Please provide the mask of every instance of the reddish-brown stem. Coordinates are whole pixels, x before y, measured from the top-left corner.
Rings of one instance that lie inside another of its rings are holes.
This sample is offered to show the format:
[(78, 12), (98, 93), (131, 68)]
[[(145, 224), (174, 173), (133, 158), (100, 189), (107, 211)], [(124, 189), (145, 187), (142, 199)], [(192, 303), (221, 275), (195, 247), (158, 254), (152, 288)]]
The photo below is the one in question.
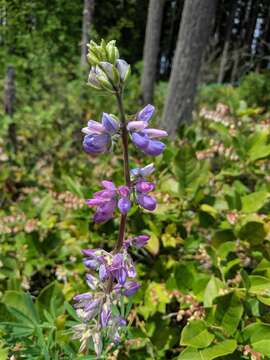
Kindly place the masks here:
[[(123, 148), (124, 166), (124, 170), (125, 180), (126, 186), (130, 187), (131, 182), (130, 179), (129, 159), (128, 150), (128, 132), (126, 126), (126, 121), (124, 107), (123, 108), (122, 94), (118, 92), (117, 91), (116, 96), (120, 114), (121, 126), (121, 135)], [(127, 215), (121, 215), (121, 216), (119, 232), (118, 240), (116, 244), (114, 249), (114, 253), (118, 252), (121, 248), (122, 248), (125, 236), (125, 232)]]

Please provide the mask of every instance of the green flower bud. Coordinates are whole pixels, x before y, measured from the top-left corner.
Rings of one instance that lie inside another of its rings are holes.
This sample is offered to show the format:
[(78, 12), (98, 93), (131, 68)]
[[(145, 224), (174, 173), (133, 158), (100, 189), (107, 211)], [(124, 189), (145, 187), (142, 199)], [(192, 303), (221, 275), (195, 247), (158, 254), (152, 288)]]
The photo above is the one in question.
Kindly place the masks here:
[(115, 40), (113, 40), (109, 42), (106, 47), (107, 57), (108, 61), (112, 63), (113, 64), (115, 64), (116, 61), (119, 57), (119, 52), (116, 46), (115, 45)]

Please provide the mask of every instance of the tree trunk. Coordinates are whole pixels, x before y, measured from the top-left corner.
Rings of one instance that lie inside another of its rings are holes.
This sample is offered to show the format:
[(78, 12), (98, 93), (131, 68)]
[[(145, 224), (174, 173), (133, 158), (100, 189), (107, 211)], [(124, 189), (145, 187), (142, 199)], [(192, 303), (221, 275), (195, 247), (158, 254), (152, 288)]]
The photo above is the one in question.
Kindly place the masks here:
[(81, 53), (81, 66), (85, 66), (87, 62), (87, 45), (89, 41), (89, 32), (91, 24), (93, 12), (94, 10), (94, 0), (84, 0), (83, 18), (82, 27), (82, 32)]
[(259, 5), (258, 0), (254, 0), (251, 5), (251, 8), (249, 20), (247, 24), (247, 29), (245, 42), (247, 45), (248, 50), (252, 55), (254, 50), (253, 48), (252, 50), (252, 45), (254, 38), (254, 34), (256, 26), (259, 9)]
[(239, 69), (239, 63), (241, 55), (241, 51), (242, 51), (240, 47), (240, 43), (236, 43), (236, 44), (233, 56), (233, 67), (232, 69), (230, 82), (233, 84), (234, 84), (239, 77), (238, 71)]
[[(15, 72), (13, 66), (9, 65), (7, 68), (7, 70), (4, 89), (4, 108), (6, 115), (10, 116), (12, 118), (14, 113), (15, 93)], [(9, 125), (8, 131), (9, 135), (9, 139), (13, 148), (15, 153), (16, 153), (17, 148), (16, 129), (16, 125), (13, 121)]]
[(165, 0), (150, 0), (149, 4), (145, 39), (144, 43), (143, 62), (144, 65), (143, 70), (141, 86), (143, 102), (145, 103), (150, 103), (153, 101), (154, 89), (154, 85), (156, 76), (159, 48), (160, 42), (160, 38)]
[(165, 105), (162, 123), (171, 136), (174, 135), (178, 127), (182, 122), (191, 120), (193, 104), (196, 91), (198, 78), (204, 49), (206, 48), (215, 16), (216, 4), (216, 0), (186, 0), (184, 6), (175, 55), (174, 57), (172, 70), (169, 83), (168, 93)]
[(225, 41), (221, 57), (219, 72), (218, 77), (218, 82), (221, 83), (223, 82), (225, 76), (226, 68), (227, 61), (230, 44), (230, 40), (233, 26), (235, 13), (237, 8), (237, 5), (238, 1), (236, 0), (231, 0), (230, 12), (228, 16), (227, 26), (226, 30)]

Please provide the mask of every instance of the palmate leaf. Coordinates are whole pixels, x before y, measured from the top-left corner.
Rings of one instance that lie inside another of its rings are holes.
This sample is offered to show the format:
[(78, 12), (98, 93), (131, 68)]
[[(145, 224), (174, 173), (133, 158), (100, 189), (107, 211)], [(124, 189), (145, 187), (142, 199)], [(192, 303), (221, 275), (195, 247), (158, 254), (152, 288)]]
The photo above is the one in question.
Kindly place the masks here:
[(44, 315), (44, 310), (48, 311), (51, 315), (55, 318), (63, 312), (64, 308), (64, 296), (62, 292), (61, 287), (57, 282), (52, 282), (43, 289), (42, 290), (36, 300), (36, 305), (38, 309), (39, 313), (41, 317)]
[(175, 158), (174, 163), (174, 171), (178, 181), (179, 190), (180, 196), (185, 196), (189, 198), (194, 197), (199, 187), (205, 184), (209, 177), (209, 161), (201, 161), (197, 160), (196, 155), (194, 150), (190, 144), (187, 143), (182, 145)]
[(29, 319), (30, 323), (34, 324), (38, 324), (39, 322), (39, 316), (37, 312), (34, 304), (30, 295), (20, 291), (18, 291), (9, 290), (5, 292), (2, 302), (9, 308), (12, 309), (12, 313), (17, 312), (17, 314), (22, 314), (27, 318)]

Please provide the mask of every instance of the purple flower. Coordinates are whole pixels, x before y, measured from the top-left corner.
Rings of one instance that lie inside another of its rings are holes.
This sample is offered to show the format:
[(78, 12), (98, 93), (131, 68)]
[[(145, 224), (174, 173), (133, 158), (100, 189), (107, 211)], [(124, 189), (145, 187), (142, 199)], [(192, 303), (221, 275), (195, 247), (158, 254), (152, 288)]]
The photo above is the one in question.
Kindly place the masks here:
[(86, 152), (92, 154), (97, 154), (105, 152), (110, 148), (111, 144), (110, 140), (111, 140), (109, 135), (105, 133), (106, 134), (98, 134), (86, 135), (84, 138), (83, 143), (83, 147)]
[(126, 251), (130, 246), (134, 246), (138, 248), (141, 248), (145, 246), (150, 238), (150, 236), (148, 235), (140, 235), (132, 238), (128, 238), (128, 239), (124, 241), (124, 247)]
[(130, 67), (128, 63), (125, 60), (119, 59), (117, 60), (116, 61), (116, 67), (119, 73), (120, 78), (123, 83), (127, 78), (128, 75), (130, 71)]
[(108, 324), (111, 316), (111, 312), (109, 303), (107, 302), (105, 302), (102, 307), (101, 314), (101, 325), (102, 327), (106, 327)]
[(138, 204), (145, 209), (150, 211), (154, 211), (156, 207), (156, 200), (152, 197), (148, 195), (139, 194), (137, 197)]
[(156, 200), (151, 196), (147, 194), (150, 192), (155, 188), (155, 184), (148, 182), (144, 180), (140, 180), (136, 183), (135, 188), (136, 198), (139, 205), (145, 209), (151, 211), (155, 210), (156, 206)]
[(89, 293), (84, 293), (74, 297), (74, 301), (77, 303), (73, 306), (76, 310), (77, 315), (84, 321), (88, 321), (94, 317), (98, 312), (99, 306), (101, 302), (101, 298), (93, 298), (93, 295)]
[(128, 131), (131, 133), (131, 138), (136, 147), (142, 150), (145, 154), (153, 156), (157, 156), (161, 154), (166, 146), (162, 142), (154, 139), (164, 137), (168, 135), (166, 131), (153, 128), (148, 128), (148, 123), (152, 116), (154, 112), (154, 107), (150, 104), (143, 108), (137, 115), (137, 121), (130, 121), (127, 126)]
[(139, 288), (140, 286), (140, 284), (134, 281), (128, 281), (125, 283), (124, 290), (124, 295), (127, 296), (131, 296), (135, 294)]
[(149, 104), (148, 103), (138, 114), (138, 120), (140, 120), (148, 122), (150, 120), (154, 113), (155, 109), (153, 105)]
[(109, 267), (109, 271), (112, 276), (117, 280), (120, 285), (124, 285), (128, 276), (133, 278), (136, 277), (136, 271), (132, 260), (130, 256), (125, 252), (123, 253), (118, 253), (113, 257), (111, 265)]
[(118, 207), (121, 213), (126, 215), (129, 210), (131, 206), (131, 202), (129, 198), (127, 197), (123, 197), (119, 199), (118, 203)]
[(155, 189), (155, 184), (150, 182), (144, 181), (143, 180), (138, 182), (137, 181), (135, 188), (136, 186), (136, 191), (139, 193), (143, 193), (145, 194), (150, 192)]
[(84, 259), (83, 262), (85, 266), (93, 270), (96, 270), (99, 266), (99, 262), (97, 260), (93, 259)]
[(123, 254), (119, 253), (117, 253), (113, 258), (112, 263), (109, 268), (109, 270), (112, 276), (122, 285), (125, 283), (127, 276), (127, 269), (125, 266)]
[(152, 163), (142, 168), (135, 168), (130, 171), (131, 175), (134, 177), (140, 177), (145, 178), (152, 174), (155, 170), (154, 164)]
[(78, 295), (77, 295), (73, 297), (73, 300), (77, 302), (80, 302), (89, 300), (94, 296), (90, 293), (83, 293)]
[(101, 223), (106, 221), (112, 218), (115, 210), (117, 206), (122, 214), (126, 214), (129, 210), (131, 206), (131, 202), (129, 197), (131, 192), (127, 186), (122, 186), (116, 187), (113, 182), (109, 181), (101, 181), (104, 189), (95, 193), (93, 198), (86, 200), (86, 204), (92, 207), (96, 207), (96, 212), (93, 218), (94, 222)]
[(103, 281), (108, 278), (109, 274), (107, 270), (107, 268), (105, 264), (101, 264), (99, 268), (99, 277), (101, 281)]
[(98, 283), (98, 281), (96, 277), (91, 274), (87, 274), (86, 277), (87, 283), (89, 287), (93, 290), (96, 290)]
[(112, 144), (113, 136), (118, 133), (119, 127), (119, 122), (115, 120), (112, 116), (106, 113), (103, 113), (102, 118), (102, 123), (97, 122), (93, 120), (88, 120), (88, 126), (82, 129), (82, 132), (86, 134), (83, 141), (83, 147), (86, 152), (92, 154), (96, 154), (103, 153), (110, 150)]
[(106, 113), (103, 113), (102, 120), (102, 124), (107, 132), (112, 135), (116, 134), (119, 129), (119, 122), (114, 119), (113, 117)]
[(133, 242), (136, 247), (140, 248), (145, 246), (150, 238), (150, 236), (148, 235), (140, 235), (138, 236), (133, 238)]

